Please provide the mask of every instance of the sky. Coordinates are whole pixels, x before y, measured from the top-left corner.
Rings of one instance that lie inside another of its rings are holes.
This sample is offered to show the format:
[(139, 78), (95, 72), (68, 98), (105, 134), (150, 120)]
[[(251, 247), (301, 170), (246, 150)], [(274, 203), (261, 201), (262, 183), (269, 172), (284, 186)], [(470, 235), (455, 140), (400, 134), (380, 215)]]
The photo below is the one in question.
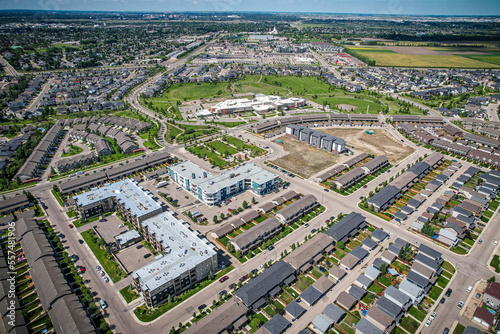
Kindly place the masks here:
[(0, 0), (0, 10), (9, 9), (49, 10), (104, 11), (157, 11), (161, 12), (176, 11), (223, 11), (227, 12), (238, 11), (294, 12), (344, 13), (406, 15), (500, 15), (500, 0), (367, 0), (236, 0), (77, 0)]

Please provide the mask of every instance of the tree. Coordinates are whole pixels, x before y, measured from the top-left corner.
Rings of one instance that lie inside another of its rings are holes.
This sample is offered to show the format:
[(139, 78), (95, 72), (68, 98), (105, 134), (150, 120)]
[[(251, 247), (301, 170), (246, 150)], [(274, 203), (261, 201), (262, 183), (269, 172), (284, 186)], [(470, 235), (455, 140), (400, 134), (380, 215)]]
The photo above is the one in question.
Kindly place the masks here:
[(240, 258), (241, 257), (241, 253), (240, 250), (237, 250), (235, 254), (236, 258)]
[(381, 265), (380, 268), (379, 268), (382, 275), (385, 276), (388, 272), (387, 263), (386, 265), (385, 263)]
[(217, 223), (218, 219), (218, 218), (215, 214), (213, 217), (213, 222), (216, 223)]
[(220, 215), (220, 219), (223, 220), (225, 216), (224, 213), (221, 213)]
[(295, 244), (292, 244), (291, 247), (292, 251), (295, 250), (296, 247)]
[(337, 242), (336, 246), (338, 247), (336, 248), (343, 249), (344, 249), (345, 246), (343, 242), (342, 241), (338, 241), (340, 242)]
[(248, 208), (248, 204), (245, 200), (242, 204), (243, 209), (247, 209)]
[(491, 283), (496, 281), (496, 280), (495, 276), (492, 276), (491, 278), (487, 280), (487, 283)]
[(212, 271), (210, 271), (208, 277), (209, 280), (213, 280), (214, 276)]
[(256, 202), (255, 197), (252, 197), (252, 204), (256, 204)]
[(232, 243), (228, 243), (227, 246), (228, 253), (229, 252), (231, 253), (234, 252), (234, 247)]
[(169, 304), (172, 303), (172, 297), (169, 293), (167, 300), (167, 301)]

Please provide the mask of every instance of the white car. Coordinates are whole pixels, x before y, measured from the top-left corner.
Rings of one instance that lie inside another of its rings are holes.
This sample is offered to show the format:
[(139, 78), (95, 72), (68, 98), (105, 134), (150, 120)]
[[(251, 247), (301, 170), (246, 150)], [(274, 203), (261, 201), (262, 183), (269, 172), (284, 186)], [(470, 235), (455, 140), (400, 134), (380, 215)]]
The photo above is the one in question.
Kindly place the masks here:
[(430, 316), (430, 320), (434, 320), (436, 316), (436, 312), (433, 312)]
[(108, 277), (104, 276), (103, 279), (105, 283), (108, 283), (109, 281)]
[(462, 309), (464, 305), (464, 302), (462, 301), (460, 301), (457, 306), (459, 309)]
[(426, 321), (428, 322), (425, 323), (425, 327), (429, 327), (431, 324), (432, 320), (430, 319)]
[(472, 286), (468, 286), (467, 291), (469, 293), (472, 291), (473, 287)]
[(494, 241), (494, 243), (493, 243), (495, 246), (498, 245), (498, 241)]
[(102, 271), (99, 271), (99, 273), (102, 277), (103, 276), (106, 274)]

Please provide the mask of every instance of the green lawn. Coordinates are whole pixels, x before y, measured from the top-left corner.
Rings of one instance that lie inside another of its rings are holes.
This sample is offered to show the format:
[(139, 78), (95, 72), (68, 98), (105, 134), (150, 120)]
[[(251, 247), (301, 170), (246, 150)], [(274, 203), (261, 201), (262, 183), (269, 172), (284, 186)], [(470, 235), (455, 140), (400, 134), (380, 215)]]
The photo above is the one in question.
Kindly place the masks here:
[(450, 248), (451, 251), (457, 254), (463, 255), (468, 253), (468, 250), (465, 249), (461, 247), (457, 246), (455, 247)]
[(62, 152), (61, 157), (66, 157), (75, 155), (80, 153), (84, 151), (83, 150), (81, 147), (74, 145), (69, 146), (71, 147), (65, 147), (64, 150), (65, 153), (63, 153)]
[(315, 279), (318, 279), (323, 275), (315, 268), (314, 267), (311, 271), (311, 274), (315, 277), (317, 278)]
[(292, 298), (288, 293), (284, 292), (280, 295), (280, 297), (287, 305), (294, 300)]
[(375, 293), (380, 293), (385, 289), (376, 284), (372, 284), (368, 289), (368, 291)]
[(348, 313), (340, 323), (339, 326), (345, 331), (350, 334), (354, 334), (355, 333), (355, 329), (351, 326), (354, 324), (356, 324), (360, 321), (358, 319), (353, 316), (349, 314)]
[(138, 298), (138, 294), (134, 291), (130, 289), (130, 286), (127, 286), (120, 290), (121, 295), (123, 296), (127, 303), (129, 303), (137, 298)]
[(449, 278), (450, 278), (454, 275), (445, 271), (443, 271), (441, 275), (442, 276)]
[(408, 316), (407, 316), (403, 318), (400, 325), (401, 325), (401, 327), (408, 331), (410, 333), (415, 333), (418, 328), (420, 325), (417, 321), (412, 318)]
[(425, 319), (426, 315), (426, 314), (419, 310), (417, 307), (413, 306), (412, 306), (409, 311), (410, 314), (421, 322)]
[(100, 247), (97, 243), (97, 238), (94, 233), (92, 229), (87, 230), (81, 233), (83, 238), (96, 257), (99, 262), (104, 270), (111, 280), (115, 283), (119, 281), (125, 274), (120, 268), (117, 262), (113, 260), (110, 254), (104, 249)]
[(453, 334), (462, 334), (465, 330), (465, 326), (464, 326), (459, 323), (456, 326), (454, 332), (453, 330)]
[(295, 286), (297, 288), (301, 291), (303, 292), (304, 291), (308, 288), (308, 284), (302, 280), (299, 279), (296, 283)]
[(430, 291), (429, 293), (429, 297), (436, 301), (439, 297), (443, 290), (443, 289), (437, 286), (433, 286)]
[(382, 284), (387, 287), (391, 285), (391, 279), (387, 277), (383, 276), (382, 276), (380, 277), (376, 280), (376, 281)]
[(362, 299), (362, 300), (365, 304), (370, 305), (377, 297), (376, 295), (369, 293), (367, 293)]
[(438, 277), (437, 283), (440, 287), (445, 288), (449, 281), (449, 279), (448, 279), (441, 275), (440, 277), (439, 275), (439, 279)]
[(390, 333), (393, 334), (407, 334), (407, 332), (402, 329), (398, 327), (397, 327)]
[(238, 151), (234, 148), (217, 140), (215, 140), (205, 144), (206, 146), (215, 150), (222, 156), (231, 155), (238, 153)]
[(496, 273), (500, 273), (500, 259), (498, 255), (494, 255), (494, 256), (490, 264), (495, 270)]

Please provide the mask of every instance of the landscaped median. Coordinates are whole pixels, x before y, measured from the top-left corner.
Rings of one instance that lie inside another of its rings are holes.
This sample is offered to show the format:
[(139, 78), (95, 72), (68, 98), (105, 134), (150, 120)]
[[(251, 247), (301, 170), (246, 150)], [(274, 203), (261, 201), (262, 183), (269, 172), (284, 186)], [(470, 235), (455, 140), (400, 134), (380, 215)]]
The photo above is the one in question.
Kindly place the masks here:
[(98, 238), (93, 230), (89, 228), (89, 230), (82, 232), (81, 234), (83, 238), (89, 247), (92, 251), (104, 270), (112, 281), (115, 283), (122, 279), (121, 278), (126, 276), (126, 273), (121, 270), (117, 262), (113, 258), (111, 254), (104, 248), (104, 240)]
[(189, 289), (185, 291), (181, 294), (172, 298), (172, 303), (167, 302), (161, 305), (154, 309), (150, 309), (145, 305), (140, 306), (134, 310), (134, 313), (139, 320), (143, 322), (151, 322), (189, 298), (230, 272), (234, 269), (234, 266), (230, 266), (220, 271), (212, 280), (207, 279), (199, 283), (196, 283), (193, 288)]

